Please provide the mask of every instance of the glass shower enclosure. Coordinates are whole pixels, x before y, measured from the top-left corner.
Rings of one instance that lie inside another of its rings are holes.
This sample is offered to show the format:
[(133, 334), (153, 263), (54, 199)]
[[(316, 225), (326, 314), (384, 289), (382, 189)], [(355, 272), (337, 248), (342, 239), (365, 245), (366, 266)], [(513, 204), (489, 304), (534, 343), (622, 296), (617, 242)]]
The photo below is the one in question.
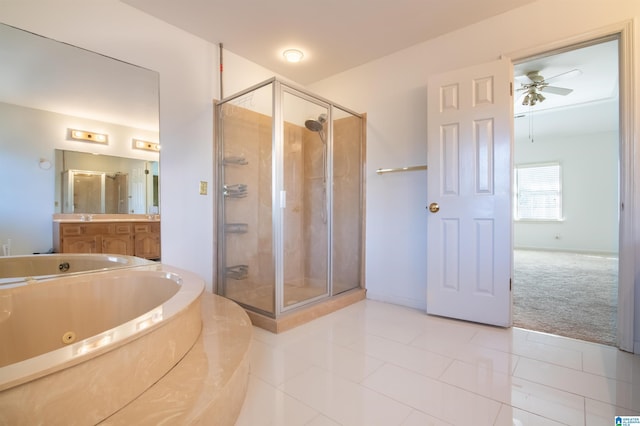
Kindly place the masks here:
[(363, 221), (364, 116), (273, 78), (227, 98), (216, 104), (216, 152), (218, 171), (217, 253), (217, 293), (237, 302), (249, 310), (273, 318), (310, 304), (320, 303), (342, 293), (363, 288)]

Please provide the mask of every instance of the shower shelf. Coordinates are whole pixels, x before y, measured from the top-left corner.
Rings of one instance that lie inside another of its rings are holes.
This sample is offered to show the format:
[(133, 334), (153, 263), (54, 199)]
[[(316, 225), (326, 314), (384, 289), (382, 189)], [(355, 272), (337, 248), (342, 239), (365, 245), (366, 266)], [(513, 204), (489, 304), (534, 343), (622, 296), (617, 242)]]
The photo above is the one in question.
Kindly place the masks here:
[(223, 193), (226, 197), (233, 198), (245, 198), (248, 194), (248, 189), (246, 184), (233, 184), (231, 185), (224, 185), (223, 189), (224, 189)]
[(226, 277), (231, 279), (238, 280), (243, 280), (248, 278), (248, 272), (249, 266), (247, 265), (242, 264), (226, 267)]
[(223, 164), (226, 165), (246, 165), (249, 163), (248, 162), (244, 157), (240, 156), (228, 156), (230, 157), (225, 157), (223, 160)]
[(248, 231), (248, 224), (246, 223), (226, 223), (224, 229), (226, 234), (227, 233), (235, 233), (240, 234), (249, 232)]

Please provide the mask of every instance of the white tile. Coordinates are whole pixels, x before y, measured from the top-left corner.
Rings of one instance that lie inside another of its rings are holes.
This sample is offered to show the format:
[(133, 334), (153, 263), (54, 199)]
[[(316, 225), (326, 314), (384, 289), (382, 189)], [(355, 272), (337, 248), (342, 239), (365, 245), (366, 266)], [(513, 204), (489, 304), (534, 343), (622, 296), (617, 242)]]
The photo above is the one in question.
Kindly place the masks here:
[(304, 425), (306, 426), (341, 426), (340, 424), (325, 416), (321, 414), (319, 414), (313, 419), (309, 422)]
[[(582, 352), (576, 349), (551, 345), (547, 343), (534, 341), (530, 340), (531, 333), (516, 328), (508, 329), (498, 329), (497, 328), (480, 330), (473, 338), (471, 343), (491, 348), (520, 356), (547, 362), (575, 369), (582, 369)], [(547, 338), (547, 342), (551, 341)]]
[(310, 370), (285, 382), (280, 388), (287, 394), (303, 402), (329, 418), (343, 425), (378, 425), (383, 426), (400, 425), (408, 416), (411, 411), (410, 407), (364, 387), (334, 375), (317, 367), (312, 367)]
[(481, 347), (471, 344), (467, 344), (463, 348), (456, 356), (458, 360), (484, 368), (490, 369), (497, 372), (508, 374), (512, 374), (516, 367), (519, 357), (515, 355), (488, 348)]
[(296, 400), (270, 385), (254, 377), (250, 377), (248, 389), (242, 409), (236, 423), (236, 426), (253, 426), (257, 425), (266, 426), (284, 426), (305, 425), (313, 419), (318, 416), (317, 412), (308, 406)]
[(582, 369), (582, 352), (573, 349), (558, 347), (542, 343), (527, 341), (523, 341), (515, 343), (513, 348), (512, 353), (524, 357), (546, 362), (557, 365), (578, 370)]
[(423, 332), (421, 325), (418, 323), (411, 323), (400, 321), (396, 318), (372, 318), (367, 320), (366, 325), (366, 332), (370, 334), (386, 338), (401, 343), (408, 344)]
[(418, 310), (370, 300), (366, 300), (278, 335), (254, 327), (249, 391), (237, 426), (254, 425), (356, 426), (361, 425), (479, 425), (550, 426), (559, 424), (595, 426), (613, 424), (614, 415), (640, 415), (640, 356), (621, 352), (615, 348), (517, 328), (503, 329), (427, 315)]
[(302, 359), (316, 366), (320, 367), (348, 380), (355, 382), (360, 382), (366, 377), (382, 365), (383, 361), (370, 356), (362, 352), (358, 352), (336, 344), (331, 341), (323, 340), (319, 340), (314, 336), (307, 339), (300, 341), (299, 344), (289, 346), (283, 350), (287, 359)]
[(580, 396), (514, 377), (509, 375), (473, 365), (455, 361), (442, 376), (441, 380), (452, 385), (543, 417), (572, 425), (582, 425), (584, 420), (584, 398)]
[(513, 375), (530, 381), (577, 394), (606, 403), (632, 409), (640, 406), (640, 387), (624, 382), (568, 368), (530, 359), (521, 358)]
[(425, 333), (414, 340), (411, 345), (444, 356), (505, 373), (511, 374), (514, 370), (519, 357), (508, 352), (481, 345), (482, 340), (475, 340), (476, 331), (464, 329), (460, 335), (455, 327), (443, 336), (433, 335), (433, 333)]
[(529, 334), (529, 332), (525, 330), (516, 328), (509, 328), (491, 327), (478, 325), (478, 330), (471, 339), (471, 343), (481, 346), (490, 348), (504, 352), (513, 353), (513, 348), (515, 344), (526, 341)]
[(510, 403), (512, 391), (512, 378), (510, 375), (474, 365), (455, 360), (444, 373), (440, 379), (443, 382), (504, 403)]
[(417, 410), (413, 410), (409, 416), (402, 424), (402, 426), (451, 426), (452, 424), (433, 417), (426, 414)]
[(490, 399), (442, 382), (423, 376), (418, 375), (406, 369), (389, 364), (385, 365), (363, 381), (363, 385), (396, 400), (401, 401), (422, 412), (439, 419), (444, 419), (452, 423), (457, 424), (492, 425), (496, 418), (500, 407), (500, 403)]
[(541, 332), (529, 331), (527, 338), (528, 340), (564, 348), (581, 351), (596, 347), (610, 347), (608, 346), (599, 344), (561, 336)]
[(333, 323), (320, 333), (314, 335), (317, 339), (321, 339), (329, 341), (342, 346), (348, 346), (365, 334), (366, 326), (363, 322), (350, 322), (351, 318), (345, 318), (343, 323)]
[(428, 316), (428, 321), (424, 323), (423, 330), (411, 343), (411, 345), (446, 355), (450, 355), (449, 348), (457, 348), (463, 343), (469, 343), (480, 328), (478, 325), (460, 321)]
[[(523, 411), (542, 418), (548, 419), (570, 425), (584, 425), (584, 408), (585, 400), (583, 396), (575, 394), (517, 378), (512, 378), (512, 385), (510, 405), (515, 409), (519, 409)], [(521, 418), (527, 418), (527, 416), (521, 415)], [(531, 422), (527, 424), (538, 424), (535, 422)]]
[(636, 355), (621, 351), (616, 348), (605, 346), (599, 346), (584, 350), (583, 355), (583, 370), (590, 373), (607, 377), (622, 381), (633, 382), (640, 383), (640, 355)]
[(295, 328), (285, 332), (276, 334), (255, 326), (253, 328), (253, 339), (273, 347), (282, 347), (307, 337), (308, 331), (303, 332), (303, 330), (299, 328)]
[(494, 426), (558, 426), (566, 424), (564, 423), (559, 423), (556, 421), (549, 419), (506, 405), (502, 405), (497, 419)]
[(615, 406), (598, 401), (587, 399), (586, 402), (586, 426), (611, 425), (615, 424), (613, 420), (616, 416), (640, 416), (640, 411), (632, 410)]
[(396, 342), (385, 338), (372, 335), (367, 335), (350, 345), (349, 348), (355, 351), (362, 351), (367, 354), (378, 359), (400, 366), (429, 377), (438, 378), (453, 360), (447, 357), (419, 348)]
[(270, 346), (260, 341), (254, 339), (252, 343), (250, 358), (250, 364), (251, 374), (277, 387), (289, 378), (294, 376), (310, 368), (313, 364), (307, 359), (288, 354), (277, 347)]

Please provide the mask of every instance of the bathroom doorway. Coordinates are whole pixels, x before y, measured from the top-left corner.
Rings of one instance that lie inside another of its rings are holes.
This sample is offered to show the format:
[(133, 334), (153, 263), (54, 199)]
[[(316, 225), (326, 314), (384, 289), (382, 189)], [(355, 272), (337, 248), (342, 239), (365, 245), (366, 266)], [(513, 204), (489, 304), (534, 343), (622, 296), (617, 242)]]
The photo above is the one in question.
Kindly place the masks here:
[(531, 57), (515, 63), (514, 148), (514, 227), (513, 318), (514, 326), (615, 346), (617, 328), (621, 170), (619, 92), (619, 41), (616, 35), (568, 48)]

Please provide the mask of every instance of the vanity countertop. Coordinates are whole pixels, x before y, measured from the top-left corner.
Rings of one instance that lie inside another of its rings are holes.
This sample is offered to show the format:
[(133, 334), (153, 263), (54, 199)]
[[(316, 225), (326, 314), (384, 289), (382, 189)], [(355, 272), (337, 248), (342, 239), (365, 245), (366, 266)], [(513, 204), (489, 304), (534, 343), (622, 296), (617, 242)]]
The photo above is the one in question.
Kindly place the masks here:
[(89, 222), (160, 222), (160, 214), (79, 214), (53, 214), (53, 222), (64, 223)]

